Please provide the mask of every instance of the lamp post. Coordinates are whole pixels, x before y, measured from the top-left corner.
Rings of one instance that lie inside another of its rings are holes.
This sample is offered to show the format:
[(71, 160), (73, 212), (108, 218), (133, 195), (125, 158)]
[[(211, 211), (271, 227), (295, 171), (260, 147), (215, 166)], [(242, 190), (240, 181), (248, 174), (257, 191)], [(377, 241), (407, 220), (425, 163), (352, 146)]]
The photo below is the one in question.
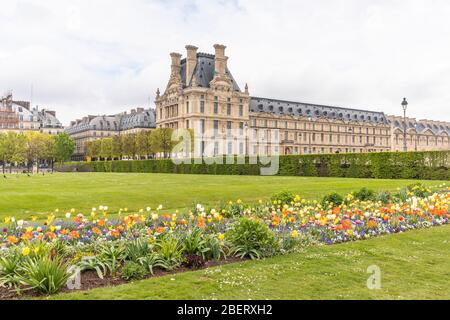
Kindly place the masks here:
[(404, 119), (403, 126), (404, 124), (403, 139), (403, 151), (406, 152), (407, 150), (406, 132), (407, 128), (406, 121), (406, 112), (408, 104), (406, 98), (404, 98), (401, 105), (402, 105), (403, 110), (404, 114)]

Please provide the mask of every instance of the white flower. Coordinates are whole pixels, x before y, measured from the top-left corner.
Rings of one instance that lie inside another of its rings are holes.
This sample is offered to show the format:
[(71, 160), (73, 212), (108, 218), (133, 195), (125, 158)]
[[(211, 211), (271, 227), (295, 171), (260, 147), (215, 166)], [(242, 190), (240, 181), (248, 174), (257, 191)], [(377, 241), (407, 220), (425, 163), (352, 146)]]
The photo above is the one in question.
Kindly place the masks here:
[(92, 208), (91, 212), (92, 211), (95, 212), (96, 210), (96, 208)]
[(152, 208), (148, 207), (146, 209), (147, 212), (151, 211), (151, 209)]
[(102, 211), (104, 210), (104, 207), (103, 206), (99, 206), (99, 210)]
[(68, 211), (65, 215), (66, 218), (69, 219), (70, 219), (71, 215), (70, 211), (69, 213)]
[(24, 222), (24, 220), (18, 220), (17, 223), (18, 226), (21, 227), (23, 226)]
[(153, 215), (152, 213), (152, 220), (157, 220), (158, 218), (158, 214), (154, 213)]
[(158, 210), (160, 210), (164, 207), (160, 204), (157, 209)]

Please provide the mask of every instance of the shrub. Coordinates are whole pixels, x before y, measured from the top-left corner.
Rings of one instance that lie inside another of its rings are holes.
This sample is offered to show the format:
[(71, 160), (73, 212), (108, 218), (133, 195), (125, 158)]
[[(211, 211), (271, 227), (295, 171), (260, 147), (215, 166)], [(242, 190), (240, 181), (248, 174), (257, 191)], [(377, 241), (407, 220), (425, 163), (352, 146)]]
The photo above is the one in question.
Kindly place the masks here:
[[(279, 157), (279, 175), (302, 176), (354, 177), (361, 178), (396, 179), (417, 179), (450, 180), (450, 151), (426, 151), (422, 152), (390, 152), (351, 154), (307, 155), (283, 155)], [(196, 174), (200, 173), (207, 174), (224, 174), (259, 175), (263, 164), (248, 165), (249, 159), (245, 158), (245, 164), (231, 165), (208, 164), (204, 163), (198, 164), (187, 164), (175, 165), (168, 159), (120, 161), (71, 162), (56, 166), (59, 171), (134, 172), (175, 173)]]
[(374, 200), (375, 198), (375, 192), (372, 190), (365, 187), (363, 187), (358, 191), (353, 193), (354, 197), (359, 200), (361, 201), (365, 201)]
[(272, 232), (265, 223), (259, 221), (246, 218), (241, 218), (233, 224), (232, 228), (226, 232), (225, 238), (231, 243), (231, 250), (233, 254), (239, 257), (249, 257), (252, 259), (257, 259), (272, 255), (278, 250), (278, 244), (273, 233)]
[(333, 206), (337, 206), (341, 205), (344, 201), (344, 197), (339, 194), (335, 192), (333, 192), (323, 197), (322, 202), (322, 206), (326, 208), (327, 207), (331, 204)]
[(65, 285), (72, 274), (67, 271), (67, 266), (60, 257), (51, 258), (48, 256), (43, 256), (45, 257), (31, 258), (25, 260), (19, 269), (21, 282), (31, 287), (29, 288), (35, 289), (42, 293), (49, 294), (55, 293)]
[(142, 265), (133, 261), (126, 261), (122, 269), (121, 274), (122, 278), (126, 280), (136, 280), (143, 279), (147, 274), (147, 269)]
[(295, 196), (292, 192), (286, 191), (282, 191), (284, 192), (277, 193), (272, 195), (271, 200), (273, 202), (275, 202), (283, 204), (291, 204), (291, 202), (293, 202), (295, 198)]

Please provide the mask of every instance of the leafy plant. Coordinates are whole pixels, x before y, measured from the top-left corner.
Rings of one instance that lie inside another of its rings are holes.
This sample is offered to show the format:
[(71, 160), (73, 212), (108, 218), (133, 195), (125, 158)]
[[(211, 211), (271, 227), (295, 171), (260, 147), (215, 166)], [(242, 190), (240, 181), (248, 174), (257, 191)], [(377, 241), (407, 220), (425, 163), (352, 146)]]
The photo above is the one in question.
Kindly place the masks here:
[(393, 201), (393, 197), (391, 193), (387, 191), (381, 191), (375, 196), (375, 200), (377, 201), (381, 201), (384, 205), (388, 204)]
[(216, 235), (211, 234), (204, 237), (205, 245), (208, 249), (208, 250), (203, 253), (203, 258), (207, 260), (218, 260), (222, 257), (226, 257), (226, 253), (224, 249), (224, 244), (218, 239)]
[(287, 191), (283, 191), (279, 193), (277, 193), (272, 195), (271, 200), (273, 202), (279, 203), (280, 204), (291, 204), (291, 202), (293, 202), (295, 198), (295, 195), (291, 192)]
[(358, 191), (353, 194), (355, 198), (361, 201), (365, 201), (374, 200), (375, 198), (375, 192), (372, 190), (365, 187), (363, 187)]
[(11, 252), (3, 256), (0, 256), (0, 287), (13, 288), (17, 288), (20, 284), (20, 279), (17, 273), (17, 269), (18, 270), (22, 261), (22, 257), (18, 251), (19, 250), (12, 250)]
[(395, 196), (401, 201), (404, 202), (409, 198), (409, 193), (408, 188), (402, 186)]
[(225, 237), (231, 244), (231, 250), (233, 254), (239, 257), (249, 257), (252, 259), (257, 259), (272, 255), (278, 250), (278, 244), (274, 235), (268, 227), (267, 225), (262, 222), (246, 218), (242, 218), (235, 222), (231, 229), (227, 231)]
[(125, 250), (126, 258), (132, 261), (137, 262), (138, 262), (140, 258), (145, 257), (149, 254), (150, 250), (150, 246), (148, 242), (145, 238), (137, 238), (137, 239), (127, 242), (126, 248)]
[(407, 187), (409, 192), (413, 193), (415, 197), (426, 197), (430, 195), (431, 194), (431, 190), (426, 187), (421, 183), (413, 183), (415, 184), (411, 184)]
[(105, 263), (104, 263), (94, 256), (90, 257), (85, 257), (80, 260), (77, 264), (81, 271), (93, 270), (97, 272), (98, 277), (102, 279), (106, 273), (108, 269)]
[(162, 239), (156, 244), (158, 256), (158, 261), (157, 265), (167, 270), (172, 270), (180, 266), (183, 260), (183, 249), (179, 242), (177, 238), (170, 236), (171, 237), (166, 237)]
[(113, 277), (115, 277), (120, 266), (126, 255), (124, 247), (122, 243), (107, 243), (100, 245), (98, 258), (108, 269)]
[(334, 206), (338, 206), (342, 204), (344, 201), (344, 197), (339, 194), (335, 192), (333, 192), (323, 197), (322, 201), (322, 205), (323, 207), (327, 207), (330, 205)]
[(127, 280), (138, 279), (143, 279), (148, 273), (147, 269), (142, 265), (136, 262), (132, 261), (126, 261), (122, 269), (121, 275), (123, 279)]
[(21, 282), (30, 286), (31, 289), (35, 289), (42, 293), (48, 294), (52, 294), (57, 292), (65, 285), (72, 274), (67, 271), (67, 264), (64, 263), (60, 257), (56, 257), (52, 258), (48, 256), (42, 256), (44, 257), (29, 258), (24, 261), (19, 268), (20, 278)]
[(138, 259), (138, 263), (139, 263), (143, 266), (153, 275), (153, 269), (154, 267), (159, 265), (160, 264), (160, 260), (157, 254), (155, 253), (151, 253), (147, 255)]

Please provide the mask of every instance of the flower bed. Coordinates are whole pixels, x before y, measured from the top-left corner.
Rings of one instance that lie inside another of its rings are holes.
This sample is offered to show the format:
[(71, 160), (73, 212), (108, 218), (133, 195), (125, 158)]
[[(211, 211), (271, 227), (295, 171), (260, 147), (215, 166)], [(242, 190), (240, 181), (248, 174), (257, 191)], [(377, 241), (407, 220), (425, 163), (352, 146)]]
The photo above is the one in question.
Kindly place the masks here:
[(419, 185), (412, 185), (393, 194), (386, 192), (375, 193), (366, 189), (346, 195), (331, 194), (325, 197), (322, 202), (306, 200), (285, 191), (273, 196), (269, 203), (245, 204), (240, 201), (231, 202), (219, 208), (206, 208), (199, 204), (186, 213), (172, 212), (167, 214), (161, 205), (154, 210), (146, 208), (134, 213), (122, 208), (116, 215), (109, 214), (106, 205), (95, 208), (88, 214), (79, 213), (74, 209), (62, 214), (57, 210), (49, 215), (44, 223), (38, 223), (34, 217), (29, 221), (16, 220), (11, 217), (5, 218), (5, 225), (0, 231), (0, 297), (13, 298), (11, 291), (28, 294), (51, 294), (64, 289), (68, 282), (74, 288), (80, 289), (124, 282), (156, 275), (199, 268), (238, 259), (256, 259), (293, 251), (302, 246), (314, 244), (329, 244), (366, 239), (380, 235), (446, 224), (449, 222), (450, 188), (441, 185), (431, 190)]

